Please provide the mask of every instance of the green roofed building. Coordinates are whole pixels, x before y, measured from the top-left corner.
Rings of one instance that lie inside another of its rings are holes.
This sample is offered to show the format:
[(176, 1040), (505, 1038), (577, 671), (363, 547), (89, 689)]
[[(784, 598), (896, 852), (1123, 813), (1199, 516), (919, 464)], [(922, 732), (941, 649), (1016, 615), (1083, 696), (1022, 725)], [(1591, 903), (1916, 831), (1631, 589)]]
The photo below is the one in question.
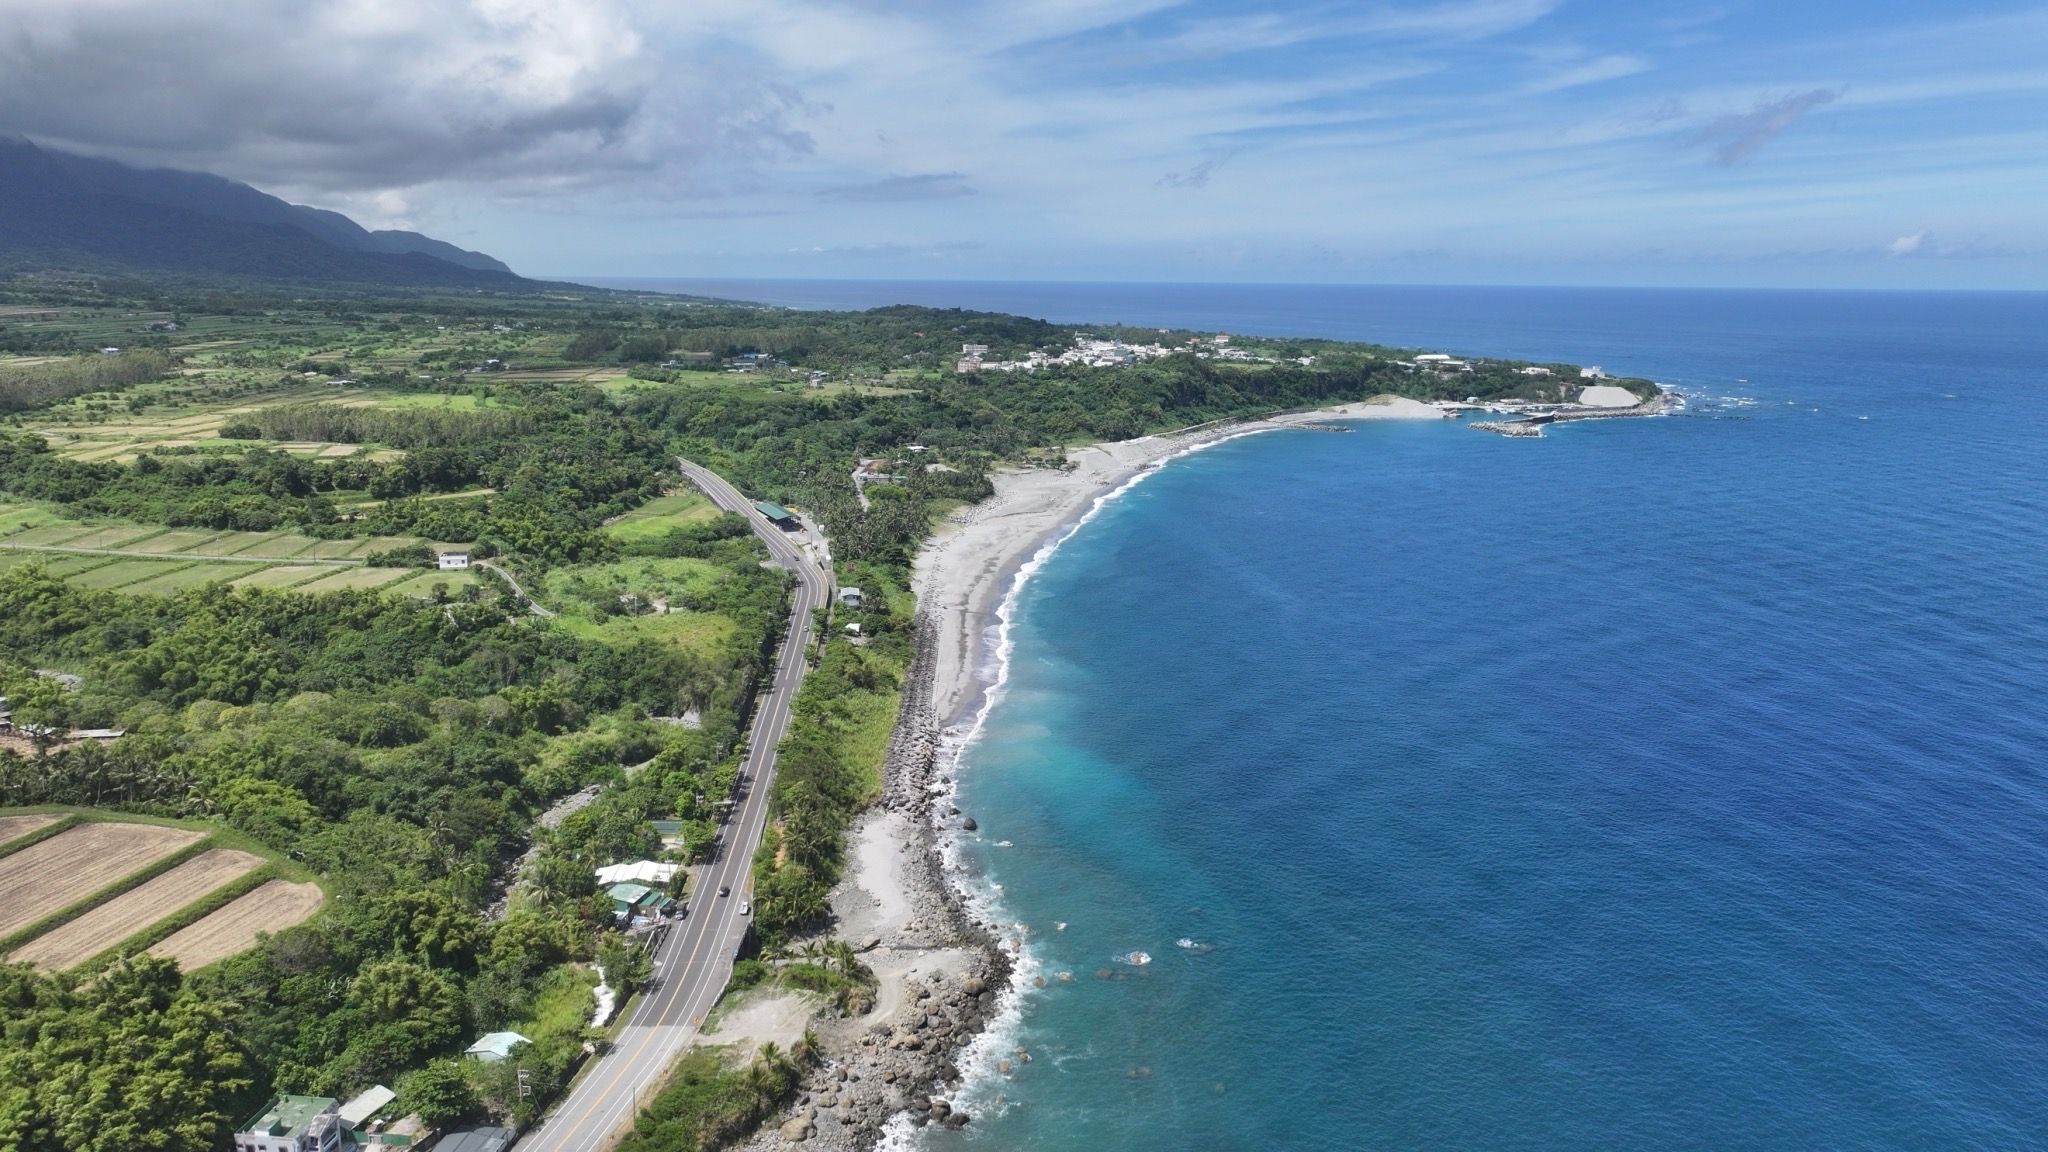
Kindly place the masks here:
[(615, 914), (629, 918), (636, 915), (655, 915), (663, 912), (673, 904), (673, 900), (664, 893), (643, 884), (632, 882), (621, 882), (610, 887), (606, 893), (612, 902)]
[(352, 1152), (357, 1146), (339, 1114), (339, 1101), (328, 1097), (285, 1095), (277, 1097), (260, 1113), (235, 1134), (232, 1145), (236, 1152)]
[(776, 503), (769, 501), (757, 501), (754, 506), (764, 517), (780, 526), (794, 526), (795, 522), (793, 514), (786, 508)]

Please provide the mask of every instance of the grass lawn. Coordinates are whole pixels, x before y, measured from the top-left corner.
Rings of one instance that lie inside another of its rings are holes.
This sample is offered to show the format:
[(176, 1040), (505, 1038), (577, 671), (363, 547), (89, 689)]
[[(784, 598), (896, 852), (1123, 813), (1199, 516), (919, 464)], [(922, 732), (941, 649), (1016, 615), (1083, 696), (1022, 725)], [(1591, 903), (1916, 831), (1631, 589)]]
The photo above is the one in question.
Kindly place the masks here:
[(650, 501), (606, 526), (606, 534), (619, 541), (633, 541), (658, 537), (666, 534), (672, 527), (693, 522), (715, 519), (719, 513), (709, 499), (692, 489), (668, 494)]

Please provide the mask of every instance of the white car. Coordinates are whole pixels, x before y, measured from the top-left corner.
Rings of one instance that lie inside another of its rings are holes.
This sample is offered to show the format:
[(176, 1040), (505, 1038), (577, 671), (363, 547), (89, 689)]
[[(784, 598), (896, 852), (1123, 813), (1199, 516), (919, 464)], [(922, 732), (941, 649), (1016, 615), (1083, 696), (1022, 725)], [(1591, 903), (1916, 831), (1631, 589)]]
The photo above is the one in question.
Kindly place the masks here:
[(739, 904), (739, 914), (743, 916), (750, 916), (751, 908), (751, 902), (744, 900)]

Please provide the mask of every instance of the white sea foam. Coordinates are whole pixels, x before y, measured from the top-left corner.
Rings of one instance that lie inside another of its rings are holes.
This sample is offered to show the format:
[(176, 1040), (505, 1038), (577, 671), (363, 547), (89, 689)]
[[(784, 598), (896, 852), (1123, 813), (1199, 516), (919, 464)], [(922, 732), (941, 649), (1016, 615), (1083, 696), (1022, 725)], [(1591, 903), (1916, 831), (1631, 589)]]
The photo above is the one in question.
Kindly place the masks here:
[[(995, 609), (995, 622), (983, 631), (988, 657), (975, 674), (985, 687), (973, 718), (967, 725), (950, 727), (942, 734), (942, 776), (951, 782), (933, 785), (932, 792), (944, 802), (934, 806), (935, 814), (954, 804), (966, 755), (984, 734), (990, 714), (1002, 698), (1009, 682), (1013, 647), (1012, 630), (1022, 590), (1067, 540), (1096, 518), (1111, 503), (1159, 471), (1167, 463), (1226, 441), (1274, 429), (1250, 428), (1194, 444), (1153, 461), (1109, 491), (1098, 495), (1082, 515), (1043, 542), (1018, 570)], [(1001, 937), (997, 944), (1012, 958), (1013, 970), (1009, 985), (1002, 989), (986, 1030), (970, 1041), (955, 1062), (964, 1077), (954, 1103), (977, 1116), (1000, 1115), (1009, 1106), (999, 1062), (1011, 1058), (1026, 1039), (1022, 1007), (1045, 968), (1040, 951), (1020, 936)], [(1001, 886), (975, 871), (964, 854), (965, 836), (942, 827), (937, 840), (945, 879), (954, 886), (970, 919), (984, 923), (1012, 922), (1001, 906)], [(918, 1129), (900, 1114), (886, 1123), (877, 1147), (885, 1152), (909, 1152), (922, 1146)], [(1150, 963), (1149, 955), (1135, 951), (1125, 958), (1127, 963)]]

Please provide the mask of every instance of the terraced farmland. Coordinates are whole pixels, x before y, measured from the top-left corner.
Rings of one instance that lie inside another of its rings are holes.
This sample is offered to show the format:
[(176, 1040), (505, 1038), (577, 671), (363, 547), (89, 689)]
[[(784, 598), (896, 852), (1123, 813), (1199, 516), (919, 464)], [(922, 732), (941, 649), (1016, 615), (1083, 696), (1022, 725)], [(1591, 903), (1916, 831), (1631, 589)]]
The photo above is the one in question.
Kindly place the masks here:
[[(187, 969), (210, 963), (253, 945), (259, 932), (276, 931), (300, 922), (318, 910), (324, 898), (318, 885), (293, 880), (296, 867), (218, 840), (223, 834), (201, 828), (105, 819), (95, 810), (73, 809), (60, 812), (0, 812), (0, 940), (5, 940), (6, 961), (28, 963), (44, 971), (72, 968), (127, 946), (174, 958)], [(74, 822), (51, 833), (60, 821)]]
[(0, 504), (0, 571), (33, 562), (79, 586), (137, 594), (167, 594), (220, 581), (245, 587), (302, 588), (312, 591), (391, 588), (403, 595), (429, 596), (435, 583), (446, 583), (452, 591), (478, 582), (472, 574), (424, 572), (418, 569), (367, 567), (362, 559), (373, 553), (432, 543), (407, 536), (325, 540), (290, 532), (222, 531), (66, 520), (42, 507)]
[(84, 823), (0, 858), (0, 935), (12, 934), (149, 864), (205, 838), (202, 832), (142, 824)]
[(60, 969), (76, 965), (116, 945), (126, 937), (229, 882), (254, 870), (264, 863), (261, 856), (230, 849), (210, 849), (98, 905), (66, 923), (33, 939), (7, 956), (10, 961), (31, 963), (40, 969)]
[(324, 895), (316, 884), (273, 880), (238, 898), (148, 949), (150, 954), (175, 959), (184, 969), (196, 968), (234, 954), (254, 944), (259, 932), (273, 932), (303, 921), (319, 908)]

